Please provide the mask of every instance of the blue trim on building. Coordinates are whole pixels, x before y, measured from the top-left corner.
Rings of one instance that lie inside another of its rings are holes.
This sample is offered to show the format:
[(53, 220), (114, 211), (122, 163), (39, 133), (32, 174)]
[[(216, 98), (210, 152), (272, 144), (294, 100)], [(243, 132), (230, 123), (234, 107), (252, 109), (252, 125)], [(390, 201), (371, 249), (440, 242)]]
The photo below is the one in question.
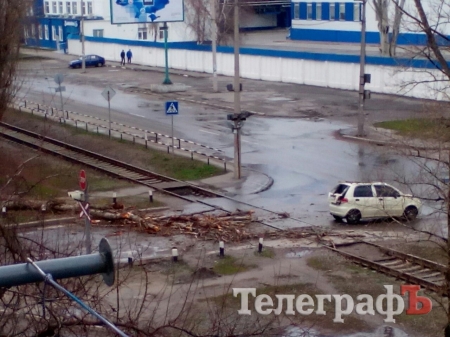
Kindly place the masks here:
[(322, 3), (322, 20), (329, 20), (330, 4), (328, 3)]
[(307, 3), (303, 2), (299, 4), (301, 5), (300, 6), (299, 9), (300, 7), (299, 11), (300, 9), (299, 18), (302, 20), (306, 20), (307, 18)]
[(348, 21), (354, 21), (353, 12), (354, 14), (354, 5), (356, 5), (359, 3), (345, 3), (345, 20)]
[[(327, 42), (354, 43), (359, 43), (361, 40), (361, 35), (359, 31), (350, 31), (328, 30), (322, 30), (302, 28), (291, 28), (290, 33), (290, 38), (293, 40), (318, 41)], [(398, 45), (426, 45), (426, 37), (424, 34), (404, 33), (400, 33), (397, 42)], [(380, 44), (380, 37), (378, 32), (366, 32), (366, 42), (370, 44)]]

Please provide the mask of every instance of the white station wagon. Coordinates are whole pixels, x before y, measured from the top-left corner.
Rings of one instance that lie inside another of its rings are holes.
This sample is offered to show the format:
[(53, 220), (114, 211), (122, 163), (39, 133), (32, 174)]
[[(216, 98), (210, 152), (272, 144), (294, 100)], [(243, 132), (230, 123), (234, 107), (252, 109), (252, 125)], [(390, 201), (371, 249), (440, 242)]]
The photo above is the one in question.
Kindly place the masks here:
[(328, 196), (331, 215), (340, 223), (345, 218), (348, 224), (355, 224), (362, 220), (380, 219), (394, 217), (403, 217), (409, 220), (414, 220), (417, 216), (421, 208), (421, 201), (411, 195), (404, 194), (394, 187), (388, 184), (380, 182), (365, 183), (347, 182), (342, 182), (331, 191)]

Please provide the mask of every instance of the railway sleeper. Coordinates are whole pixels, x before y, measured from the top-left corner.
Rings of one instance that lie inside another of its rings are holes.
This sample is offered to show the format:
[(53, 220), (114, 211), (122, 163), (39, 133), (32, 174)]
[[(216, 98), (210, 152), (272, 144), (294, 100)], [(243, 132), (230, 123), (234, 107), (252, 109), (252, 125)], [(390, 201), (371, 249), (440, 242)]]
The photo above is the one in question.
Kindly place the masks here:
[(147, 176), (146, 178), (138, 179), (137, 180), (142, 183), (151, 185), (152, 184), (160, 183), (163, 181), (156, 179), (149, 179)]
[(413, 272), (410, 274), (417, 276), (422, 274), (425, 275), (433, 271), (427, 268), (422, 268), (422, 269), (415, 272)]
[(411, 264), (408, 262), (402, 261), (402, 263), (400, 264), (393, 265), (389, 265), (388, 267), (398, 270), (407, 269), (411, 267)]
[(433, 278), (437, 276), (442, 276), (442, 273), (438, 272), (435, 272), (433, 273), (421, 276), (422, 279), (428, 279)]
[[(380, 264), (384, 265), (382, 266), (390, 267), (398, 265), (400, 265), (405, 262), (404, 261), (396, 258), (397, 259), (395, 259), (391, 262), (386, 262), (388, 263), (381, 262)], [(375, 261), (373, 262), (377, 262), (377, 263), (379, 262)]]
[(422, 266), (418, 265), (413, 265), (407, 268), (397, 269), (400, 271), (409, 273), (413, 274), (410, 272), (416, 272), (414, 271), (422, 270), (423, 268)]
[(445, 282), (445, 278), (441, 276), (442, 277), (438, 277), (434, 279), (427, 279), (427, 281), (435, 283), (439, 285), (443, 285)]

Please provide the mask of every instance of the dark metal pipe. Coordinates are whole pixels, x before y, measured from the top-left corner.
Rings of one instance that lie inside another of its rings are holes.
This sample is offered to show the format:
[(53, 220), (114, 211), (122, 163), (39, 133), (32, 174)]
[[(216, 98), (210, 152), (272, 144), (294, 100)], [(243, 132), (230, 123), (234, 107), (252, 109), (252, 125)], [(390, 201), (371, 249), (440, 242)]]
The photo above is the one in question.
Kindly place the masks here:
[[(51, 274), (54, 279), (59, 279), (83, 276), (101, 273), (106, 284), (110, 286), (114, 284), (114, 264), (111, 249), (107, 240), (104, 238), (100, 241), (99, 248), (99, 253), (87, 255), (71, 257), (35, 262), (37, 266), (47, 274)], [(18, 264), (0, 267), (0, 287), (8, 287), (43, 281), (42, 275), (29, 263)]]

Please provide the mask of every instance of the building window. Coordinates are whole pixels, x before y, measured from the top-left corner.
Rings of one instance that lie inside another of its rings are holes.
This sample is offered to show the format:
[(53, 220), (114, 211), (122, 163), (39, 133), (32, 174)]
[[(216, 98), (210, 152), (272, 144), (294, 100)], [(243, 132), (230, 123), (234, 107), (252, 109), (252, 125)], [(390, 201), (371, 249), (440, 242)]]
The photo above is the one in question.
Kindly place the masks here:
[(28, 30), (28, 28), (26, 27), (24, 27), (24, 37), (27, 38), (29, 37)]
[(58, 37), (59, 35), (59, 41), (63, 41), (63, 30), (62, 26), (59, 26), (59, 32)]
[(340, 3), (339, 6), (339, 20), (345, 20), (345, 3)]
[(38, 35), (39, 39), (42, 39), (42, 25), (38, 25)]
[(44, 25), (44, 28), (45, 40), (49, 40), (49, 29), (48, 25)]
[(335, 19), (335, 6), (334, 2), (332, 5), (331, 2), (329, 6), (330, 20), (334, 21)]
[(77, 15), (78, 13), (77, 6), (77, 2), (73, 1), (75, 2), (72, 2), (72, 14)]
[[(160, 28), (159, 33), (159, 39), (164, 39), (164, 32), (165, 30)], [(168, 29), (167, 31), (167, 39), (169, 35), (168, 33)]]
[(81, 8), (82, 14), (83, 16), (86, 15), (86, 2), (84, 1), (82, 1)]
[(55, 14), (57, 13), (57, 5), (56, 1), (53, 1), (52, 4), (52, 13)]
[(31, 26), (31, 30), (32, 38), (35, 38), (35, 33), (36, 33), (35, 29), (35, 25), (33, 23)]
[(354, 21), (361, 21), (360, 8), (361, 8), (360, 3), (354, 3), (353, 12), (354, 10), (353, 18), (354, 16)]
[(141, 40), (147, 40), (148, 38), (148, 33), (147, 28), (138, 28), (138, 39)]
[(307, 5), (307, 20), (312, 20), (312, 5), (313, 4), (309, 3)]
[(322, 18), (322, 4), (320, 3), (316, 3), (316, 20), (321, 20)]
[(63, 3), (64, 2), (60, 1), (58, 3), (58, 12), (61, 14), (63, 14)]
[(300, 9), (299, 3), (295, 3), (294, 6), (294, 19), (299, 19), (300, 15), (299, 14), (300, 10), (299, 7)]
[(87, 13), (88, 15), (92, 15), (93, 13), (93, 7), (92, 2), (87, 2)]
[(66, 2), (66, 14), (71, 14), (71, 4), (70, 2)]
[(44, 6), (44, 13), (47, 14), (50, 12), (49, 2), (47, 1), (45, 1)]
[(104, 30), (102, 29), (94, 29), (93, 32), (93, 36), (96, 37), (103, 37), (104, 33)]
[(52, 31), (51, 40), (54, 40), (55, 42), (56, 38), (56, 27), (54, 26), (52, 26)]

